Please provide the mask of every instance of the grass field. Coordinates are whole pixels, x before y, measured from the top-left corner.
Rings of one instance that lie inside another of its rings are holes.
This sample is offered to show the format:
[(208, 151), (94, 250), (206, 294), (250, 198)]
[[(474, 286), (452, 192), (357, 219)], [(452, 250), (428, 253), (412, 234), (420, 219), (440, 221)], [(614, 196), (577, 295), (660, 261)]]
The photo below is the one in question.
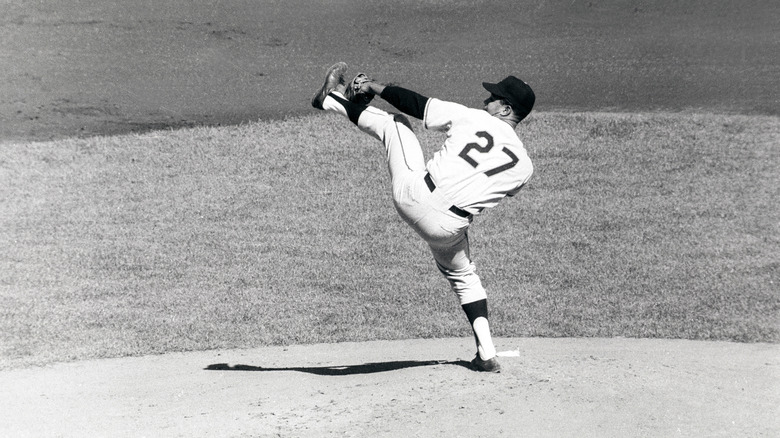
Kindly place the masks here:
[[(196, 128), (126, 136), (3, 145), (0, 167), (0, 367), (186, 350), (375, 339), (468, 336), (468, 325), (423, 243), (397, 217), (389, 196), (388, 178), (379, 144), (341, 120), (322, 114), (310, 116), (224, 128)], [(472, 254), (488, 289), (494, 331), (497, 336), (558, 336), (651, 337), (768, 342), (780, 342), (779, 272), (780, 121), (777, 117), (687, 114), (546, 113), (536, 113), (517, 130), (535, 163), (536, 174), (525, 191), (474, 221), (471, 233)], [(417, 128), (428, 153), (438, 148), (443, 136)]]

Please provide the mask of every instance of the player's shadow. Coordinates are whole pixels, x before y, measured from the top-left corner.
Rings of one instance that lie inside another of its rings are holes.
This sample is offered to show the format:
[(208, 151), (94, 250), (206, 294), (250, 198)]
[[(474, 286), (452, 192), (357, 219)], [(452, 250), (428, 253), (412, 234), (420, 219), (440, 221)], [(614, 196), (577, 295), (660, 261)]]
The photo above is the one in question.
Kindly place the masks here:
[(454, 365), (469, 368), (470, 363), (466, 361), (399, 361), (368, 363), (360, 365), (333, 366), (311, 367), (265, 367), (241, 364), (231, 365), (225, 363), (213, 364), (207, 366), (204, 370), (233, 371), (260, 371), (264, 372), (275, 371), (294, 371), (326, 376), (337, 376), (367, 374), (394, 371), (402, 369), (427, 366), (442, 365)]

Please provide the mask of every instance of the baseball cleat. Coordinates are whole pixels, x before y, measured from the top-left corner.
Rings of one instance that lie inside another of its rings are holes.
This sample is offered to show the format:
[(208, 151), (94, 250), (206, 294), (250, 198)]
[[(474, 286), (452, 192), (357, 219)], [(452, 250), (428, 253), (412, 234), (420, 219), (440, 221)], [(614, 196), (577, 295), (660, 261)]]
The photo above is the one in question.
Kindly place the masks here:
[(334, 91), (343, 91), (338, 89), (344, 87), (344, 75), (346, 72), (348, 67), (346, 63), (342, 62), (338, 62), (331, 67), (328, 71), (323, 85), (319, 91), (314, 96), (311, 102), (313, 107), (319, 109), (323, 110), (323, 101), (328, 94)]
[(366, 74), (362, 73), (358, 73), (353, 79), (347, 87), (345, 93), (345, 97), (351, 102), (363, 105), (368, 105), (375, 95), (361, 91), (361, 85), (366, 82), (373, 82), (373, 79), (368, 78)]
[(479, 354), (477, 354), (470, 364), (472, 369), (476, 371), (483, 372), (500, 373), (501, 369), (500, 365), (495, 357), (487, 360), (484, 360), (480, 358)]

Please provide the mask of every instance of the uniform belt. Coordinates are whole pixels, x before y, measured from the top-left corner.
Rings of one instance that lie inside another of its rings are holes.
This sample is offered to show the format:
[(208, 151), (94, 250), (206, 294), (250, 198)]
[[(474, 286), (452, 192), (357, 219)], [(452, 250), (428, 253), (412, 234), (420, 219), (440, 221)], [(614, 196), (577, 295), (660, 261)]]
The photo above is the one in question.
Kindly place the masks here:
[[(470, 217), (471, 214), (453, 205), (453, 206), (449, 207), (449, 211), (461, 217), (466, 218)], [(433, 182), (429, 173), (426, 173), (424, 179), (427, 186), (432, 193), (436, 188)]]

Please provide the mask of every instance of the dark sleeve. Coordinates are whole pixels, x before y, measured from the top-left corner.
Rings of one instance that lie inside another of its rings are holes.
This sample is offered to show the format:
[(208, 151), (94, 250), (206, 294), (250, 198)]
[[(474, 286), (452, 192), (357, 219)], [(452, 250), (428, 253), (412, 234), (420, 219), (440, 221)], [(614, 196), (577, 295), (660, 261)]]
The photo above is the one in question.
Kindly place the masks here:
[(386, 86), (379, 96), (399, 110), (406, 114), (419, 119), (423, 120), (426, 105), (429, 98), (412, 91), (396, 86)]

